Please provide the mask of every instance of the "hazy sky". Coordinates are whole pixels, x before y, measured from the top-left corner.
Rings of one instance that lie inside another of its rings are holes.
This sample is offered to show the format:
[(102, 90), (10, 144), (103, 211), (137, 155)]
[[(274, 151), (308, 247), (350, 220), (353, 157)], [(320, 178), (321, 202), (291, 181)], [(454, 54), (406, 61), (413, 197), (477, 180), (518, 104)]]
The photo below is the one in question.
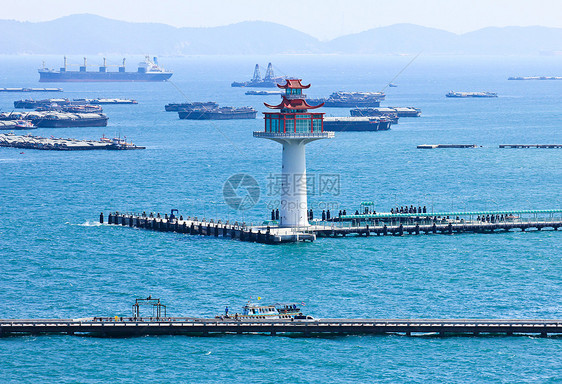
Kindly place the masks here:
[(377, 27), (401, 23), (410, 23), (462, 33), (490, 26), (520, 26), (539, 25), (553, 27), (562, 27), (562, 0), (379, 0), (283, 0), (279, 1), (263, 0), (50, 0), (22, 0), (10, 1), (4, 0), (0, 18), (24, 21), (44, 21), (78, 13), (90, 13), (121, 20), (139, 22), (158, 22), (180, 27), (200, 27), (226, 25), (242, 21), (255, 20), (272, 21), (289, 26), (324, 40)]

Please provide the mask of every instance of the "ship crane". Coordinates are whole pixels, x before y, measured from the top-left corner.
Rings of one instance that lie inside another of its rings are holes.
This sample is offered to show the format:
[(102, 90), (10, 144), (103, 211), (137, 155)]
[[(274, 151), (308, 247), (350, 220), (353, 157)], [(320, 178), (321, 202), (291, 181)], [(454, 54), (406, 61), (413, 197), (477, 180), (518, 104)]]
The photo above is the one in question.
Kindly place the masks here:
[(256, 64), (253, 77), (251, 81), (254, 82), (261, 82), (261, 76), (260, 69), (258, 64)]
[(274, 75), (272, 63), (269, 63), (268, 65), (264, 79), (264, 81), (272, 81), (275, 79), (275, 75)]

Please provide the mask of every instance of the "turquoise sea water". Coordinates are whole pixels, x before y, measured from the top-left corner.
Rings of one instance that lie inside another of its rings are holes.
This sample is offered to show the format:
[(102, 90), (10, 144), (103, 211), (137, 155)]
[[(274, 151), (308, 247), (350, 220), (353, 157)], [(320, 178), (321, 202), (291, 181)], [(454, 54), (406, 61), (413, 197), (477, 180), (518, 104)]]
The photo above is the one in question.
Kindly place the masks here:
[[(163, 109), (168, 102), (214, 100), (222, 105), (253, 106), (264, 112), (263, 102), (276, 103), (279, 96), (244, 96), (244, 89), (230, 87), (230, 82), (248, 79), (255, 63), (273, 62), (282, 74), (298, 76), (313, 84), (306, 94), (317, 98), (338, 90), (379, 91), (408, 63), (410, 57), (281, 56), (160, 58), (161, 63), (175, 72), (170, 84), (61, 84), (64, 94), (0, 94), (0, 110), (11, 111), (15, 99), (30, 97), (118, 97), (138, 99), (138, 106), (103, 106), (110, 119), (106, 128), (36, 129), (33, 135), (90, 138), (119, 134), (148, 149), (123, 152), (46, 152), (0, 148), (0, 318), (44, 318), (128, 315), (134, 297), (162, 297), (171, 315), (214, 316), (226, 306), (239, 308), (251, 297), (261, 296), (264, 302), (305, 301), (307, 313), (317, 317), (561, 318), (561, 233), (545, 232), (324, 239), (312, 243), (272, 246), (96, 225), (100, 211), (165, 212), (177, 207), (182, 214), (257, 222), (267, 219), (277, 196), (268, 193), (268, 175), (280, 172), (281, 148), (277, 143), (252, 138), (251, 131), (263, 129), (263, 120), (211, 122), (182, 121)], [(386, 106), (414, 106), (422, 109), (422, 118), (403, 118), (390, 131), (373, 133), (337, 133), (334, 140), (311, 143), (307, 148), (308, 171), (313, 175), (338, 174), (341, 192), (308, 197), (313, 209), (329, 206), (355, 211), (361, 201), (373, 200), (378, 211), (405, 204), (426, 205), (437, 210), (524, 209), (562, 208), (562, 151), (498, 149), (499, 143), (562, 143), (561, 81), (506, 81), (509, 75), (560, 75), (562, 58), (420, 57), (394, 81), (399, 87), (387, 89)], [(49, 336), (0, 339), (0, 381), (133, 382), (245, 382), (561, 382), (562, 343), (559, 338), (509, 337), (449, 338), (388, 336), (372, 337), (295, 338), (262, 336), (180, 337), (150, 337), (122, 339)], [(60, 66), (61, 57), (0, 57), (0, 83), (1, 87), (40, 86), (36, 69), (44, 59), (51, 66)], [(235, 212), (223, 202), (222, 187), (229, 175), (246, 172), (259, 182), (262, 192), (260, 202), (249, 211)], [(498, 99), (448, 99), (443, 95), (449, 91), (498, 91)], [(483, 147), (469, 150), (417, 150), (416, 144), (473, 143)], [(324, 109), (328, 115), (346, 115), (347, 109)]]

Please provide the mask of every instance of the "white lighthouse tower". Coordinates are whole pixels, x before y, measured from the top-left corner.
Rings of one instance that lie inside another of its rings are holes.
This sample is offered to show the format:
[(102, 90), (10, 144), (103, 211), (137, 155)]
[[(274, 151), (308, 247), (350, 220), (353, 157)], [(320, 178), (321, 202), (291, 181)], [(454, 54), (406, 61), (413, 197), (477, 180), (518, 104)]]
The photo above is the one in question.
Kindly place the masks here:
[(308, 109), (320, 108), (323, 104), (312, 106), (306, 102), (306, 95), (302, 94), (302, 89), (308, 89), (310, 85), (302, 85), (300, 79), (288, 79), (285, 85), (278, 85), (278, 87), (285, 90), (281, 104), (275, 106), (264, 103), (268, 108), (281, 110), (278, 112), (265, 112), (265, 131), (254, 132), (254, 137), (273, 140), (283, 145), (281, 179), (281, 194), (279, 211), (280, 227), (287, 227), (291, 228), (308, 226), (307, 186), (306, 167), (305, 145), (316, 140), (334, 137), (334, 132), (323, 132), (323, 113), (309, 113)]

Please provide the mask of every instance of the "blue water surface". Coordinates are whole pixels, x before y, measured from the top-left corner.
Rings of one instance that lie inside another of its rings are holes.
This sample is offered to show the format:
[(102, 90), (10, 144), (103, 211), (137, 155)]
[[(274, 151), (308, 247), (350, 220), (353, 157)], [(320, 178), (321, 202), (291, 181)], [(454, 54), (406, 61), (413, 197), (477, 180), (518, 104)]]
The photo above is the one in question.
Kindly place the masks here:
[[(234, 309), (259, 296), (263, 302), (304, 301), (306, 312), (316, 317), (446, 318), (561, 318), (561, 232), (543, 232), (323, 239), (310, 243), (275, 246), (97, 225), (100, 211), (167, 212), (176, 207), (183, 214), (257, 223), (267, 219), (277, 200), (268, 178), (280, 172), (281, 147), (274, 142), (252, 138), (252, 131), (263, 129), (263, 120), (219, 121), (185, 121), (163, 110), (166, 103), (186, 101), (215, 101), (222, 105), (251, 106), (265, 112), (263, 102), (278, 103), (279, 96), (246, 96), (243, 88), (230, 88), (230, 82), (250, 79), (254, 65), (273, 62), (278, 74), (302, 77), (310, 97), (322, 97), (339, 90), (387, 92), (383, 106), (412, 106), (423, 109), (421, 118), (404, 118), (388, 132), (339, 132), (334, 139), (311, 143), (307, 148), (307, 166), (311, 176), (331, 175), (339, 179), (339, 190), (311, 193), (308, 201), (317, 214), (325, 207), (355, 211), (362, 201), (374, 201), (379, 212), (398, 205), (425, 205), (434, 210), (541, 209), (562, 208), (562, 151), (542, 149), (499, 149), (499, 144), (562, 144), (562, 81), (506, 81), (510, 75), (561, 75), (562, 57), (419, 57), (394, 81), (399, 87), (383, 89), (412, 58), (407, 56), (283, 56), (265, 57), (161, 57), (159, 63), (175, 71), (170, 83), (39, 84), (36, 70), (44, 59), (50, 67), (61, 65), (62, 57), (0, 56), (0, 87), (63, 86), (64, 94), (0, 94), (0, 110), (11, 111), (15, 99), (57, 97), (108, 97), (135, 98), (139, 105), (104, 105), (110, 125), (96, 128), (38, 129), (31, 133), (43, 136), (90, 138), (119, 135), (148, 148), (141, 151), (56, 152), (0, 148), (0, 318), (57, 318), (128, 315), (135, 297), (162, 297), (171, 315), (214, 316), (227, 305)], [(220, 382), (526, 382), (561, 382), (562, 341), (558, 338), (512, 337), (445, 338), (400, 336), (309, 338), (259, 336), (181, 337), (150, 337), (119, 339), (59, 336), (0, 338), (0, 381), (11, 382)], [(226, 205), (221, 192), (227, 177), (240, 173), (252, 175), (261, 186), (260, 203), (246, 211), (235, 211)], [(449, 91), (497, 91), (498, 99), (446, 99), (445, 94)], [(417, 144), (478, 144), (476, 149), (418, 150)], [(348, 115), (348, 109), (324, 109), (327, 115)]]

